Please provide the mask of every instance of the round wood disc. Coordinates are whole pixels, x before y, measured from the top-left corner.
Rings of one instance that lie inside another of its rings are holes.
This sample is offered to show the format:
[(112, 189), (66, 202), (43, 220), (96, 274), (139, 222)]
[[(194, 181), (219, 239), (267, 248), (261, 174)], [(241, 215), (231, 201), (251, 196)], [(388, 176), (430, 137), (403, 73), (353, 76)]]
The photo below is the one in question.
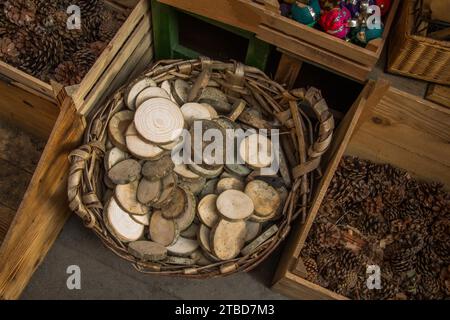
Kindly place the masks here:
[(137, 109), (144, 102), (152, 98), (165, 98), (170, 100), (170, 96), (168, 94), (165, 90), (158, 87), (147, 87), (138, 94), (135, 104)]
[(206, 182), (206, 178), (202, 177), (198, 178), (200, 179), (194, 180), (189, 180), (182, 178), (180, 179), (179, 186), (190, 192), (194, 194), (197, 194), (201, 192)]
[(220, 218), (220, 216), (216, 204), (218, 196), (214, 194), (209, 194), (200, 200), (197, 210), (200, 221), (208, 227), (210, 228), (214, 227), (217, 222)]
[(167, 151), (171, 151), (173, 150), (175, 151), (182, 147), (182, 146), (184, 143), (184, 142), (181, 136), (179, 139), (175, 141), (168, 144), (159, 144), (158, 146), (163, 149)]
[(260, 223), (250, 221), (246, 221), (246, 235), (245, 242), (249, 242), (253, 240), (258, 237), (262, 230), (262, 224)]
[(156, 159), (163, 154), (164, 150), (152, 143), (143, 139), (138, 133), (133, 122), (132, 122), (126, 132), (126, 144), (129, 151), (132, 154), (136, 157), (142, 159)]
[(211, 169), (206, 169), (201, 166), (194, 163), (191, 163), (187, 165), (191, 171), (203, 177), (211, 179), (216, 177), (220, 175), (223, 171), (223, 166), (221, 165), (217, 166), (217, 168)]
[(252, 171), (247, 167), (245, 165), (237, 164), (226, 164), (225, 166), (225, 170), (230, 173), (241, 177), (245, 177), (249, 175)]
[(196, 265), (203, 266), (207, 266), (214, 263), (216, 261), (209, 258), (204, 254), (202, 249), (197, 249), (196, 251), (192, 253), (190, 257), (194, 260)]
[(171, 87), (171, 85), (169, 81), (168, 80), (164, 80), (166, 81), (163, 81), (160, 87), (161, 87), (161, 89), (165, 90), (168, 95), (169, 95), (170, 99), (174, 102), (176, 102), (172, 94)]
[(254, 168), (262, 168), (269, 167), (272, 162), (272, 144), (270, 140), (266, 136), (258, 134), (253, 134), (243, 139), (239, 147), (239, 153), (242, 159), (249, 165)]
[(252, 200), (243, 192), (235, 190), (227, 190), (220, 194), (217, 199), (217, 208), (221, 215), (222, 216), (227, 219), (233, 221), (246, 219), (251, 216), (254, 210), (254, 206)]
[(218, 113), (217, 112), (210, 104), (206, 103), (201, 103), (201, 105), (202, 105), (208, 110), (210, 117), (210, 119), (215, 119), (219, 117)]
[(172, 174), (170, 174), (162, 178), (162, 189), (161, 194), (159, 198), (152, 206), (155, 208), (160, 209), (165, 206), (170, 202), (172, 198), (177, 185), (177, 180), (176, 175)]
[(109, 122), (108, 127), (108, 135), (111, 141), (116, 147), (125, 152), (129, 151), (128, 150), (126, 145), (125, 134), (129, 126), (133, 122), (134, 116), (134, 112), (127, 110), (123, 111), (115, 113)]
[(129, 154), (116, 147), (114, 147), (109, 150), (106, 153), (104, 158), (104, 162), (105, 170), (108, 171), (114, 166), (118, 163), (129, 158)]
[(186, 198), (187, 200), (185, 205), (185, 209), (184, 211), (179, 217), (175, 218), (175, 222), (176, 222), (178, 226), (180, 231), (183, 231), (189, 228), (193, 223), (195, 218), (196, 208), (196, 199), (194, 195), (195, 194), (189, 193), (191, 192), (186, 191)]
[(215, 256), (221, 260), (228, 260), (233, 259), (239, 255), (245, 243), (246, 231), (246, 223), (243, 221), (237, 221), (233, 222), (222, 219), (217, 224), (211, 231), (211, 250)]
[(137, 190), (139, 182), (137, 180), (128, 184), (120, 185), (115, 186), (115, 198), (120, 207), (129, 213), (133, 215), (144, 215), (149, 212), (149, 208), (142, 204), (137, 200)]
[(266, 182), (261, 180), (254, 180), (249, 182), (245, 188), (245, 192), (248, 196), (253, 202), (255, 210), (254, 213), (256, 215), (264, 218), (272, 215), (277, 211), (281, 203), (281, 199), (279, 193), (270, 185)]
[(218, 178), (214, 178), (216, 179), (211, 179), (207, 181), (201, 191), (200, 197), (202, 198), (206, 196), (206, 195), (213, 194), (216, 192), (216, 187), (219, 180)]
[(144, 226), (134, 221), (127, 212), (122, 209), (118, 204), (116, 200), (112, 197), (106, 206), (105, 223), (109, 231), (122, 242), (128, 242), (135, 241), (139, 239), (143, 236), (144, 230)]
[(184, 179), (191, 180), (197, 180), (201, 178), (199, 175), (193, 172), (184, 164), (179, 164), (181, 165), (176, 165), (174, 168), (174, 172), (182, 178)]
[(108, 151), (115, 147), (112, 143), (110, 139), (108, 138), (107, 138), (105, 143), (105, 147), (107, 151)]
[(138, 223), (144, 225), (144, 226), (148, 226), (149, 225), (150, 217), (150, 213), (148, 213), (144, 215), (130, 215), (131, 218)]
[(155, 161), (146, 161), (142, 168), (142, 174), (149, 180), (161, 179), (166, 176), (174, 170), (174, 164), (172, 160), (170, 155), (167, 155)]
[(155, 242), (160, 244), (166, 247), (171, 245), (175, 243), (178, 238), (179, 234), (177, 225), (175, 221), (171, 219), (165, 219), (160, 211), (155, 211), (152, 215), (150, 220), (149, 231), (150, 239)]
[(168, 252), (171, 254), (176, 256), (187, 257), (189, 256), (198, 249), (199, 245), (197, 241), (181, 237), (179, 237), (176, 242), (172, 245), (167, 247)]
[(223, 114), (231, 112), (231, 106), (228, 102), (225, 93), (217, 88), (212, 87), (208, 87), (203, 90), (201, 97), (200, 95), (199, 103), (206, 103), (210, 105), (219, 113)]
[(139, 202), (147, 206), (149, 206), (158, 201), (162, 191), (162, 183), (161, 179), (157, 180), (150, 181), (144, 178), (139, 182), (137, 193), (137, 198)]
[(210, 252), (211, 252), (210, 239), (211, 229), (205, 225), (203, 224), (201, 224), (198, 230), (197, 237), (197, 239), (199, 243), (203, 250)]
[(178, 79), (171, 83), (171, 92), (177, 104), (181, 106), (182, 105), (187, 102), (187, 100), (191, 86), (189, 83), (181, 79)]
[(211, 116), (210, 112), (207, 107), (203, 105), (198, 103), (191, 102), (189, 103), (185, 103), (180, 109), (183, 115), (185, 121), (188, 126), (189, 128), (195, 120), (211, 120)]
[(184, 125), (184, 118), (178, 106), (173, 102), (168, 99), (160, 98), (152, 98), (143, 103), (136, 112), (134, 119), (134, 123), (139, 134), (145, 139), (156, 144), (168, 144), (177, 140), (181, 136)]
[(128, 159), (120, 162), (113, 166), (108, 172), (108, 176), (111, 181), (115, 184), (127, 184), (139, 179), (141, 172), (141, 166), (136, 160), (132, 159)]
[(128, 248), (128, 252), (136, 258), (142, 261), (161, 261), (167, 257), (167, 249), (163, 246), (155, 242), (150, 241), (146, 241), (140, 240), (142, 241), (137, 241), (129, 243)]
[(238, 128), (238, 125), (233, 121), (227, 117), (223, 116), (219, 116), (218, 118), (213, 120), (214, 121), (220, 125), (223, 129), (228, 130), (234, 130)]
[(115, 188), (115, 184), (111, 181), (107, 175), (104, 175), (103, 182), (104, 180), (104, 184), (108, 187), (106, 188), (113, 189)]
[(136, 108), (136, 99), (139, 93), (143, 90), (148, 87), (156, 87), (157, 85), (153, 79), (147, 77), (145, 78), (139, 79), (132, 83), (128, 88), (126, 93), (125, 94), (125, 99), (127, 107), (131, 110), (135, 110)]
[(182, 188), (178, 187), (175, 190), (173, 195), (169, 203), (160, 209), (164, 218), (169, 219), (173, 219), (178, 217), (184, 212), (187, 200), (187, 196), (185, 191)]
[[(195, 162), (202, 167), (209, 170), (215, 170), (219, 167), (223, 167), (223, 163), (225, 163), (226, 133), (225, 131), (217, 122), (209, 120), (197, 120), (191, 127), (189, 131), (191, 142), (191, 151)], [(217, 135), (217, 141), (215, 140)]]
[(180, 233), (180, 235), (186, 238), (196, 240), (199, 227), (200, 226), (196, 223), (192, 223), (188, 228)]
[(218, 182), (217, 187), (217, 193), (219, 194), (227, 190), (233, 190), (244, 191), (245, 186), (243, 181), (237, 178), (233, 177), (229, 177), (227, 178), (223, 178)]

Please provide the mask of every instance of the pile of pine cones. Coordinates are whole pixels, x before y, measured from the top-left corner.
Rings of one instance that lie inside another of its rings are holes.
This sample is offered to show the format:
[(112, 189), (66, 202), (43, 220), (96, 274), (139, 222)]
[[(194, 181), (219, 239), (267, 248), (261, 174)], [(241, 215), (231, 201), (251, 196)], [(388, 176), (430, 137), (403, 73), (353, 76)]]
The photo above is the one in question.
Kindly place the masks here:
[[(420, 182), (414, 179), (406, 172), (385, 164), (378, 164), (352, 157), (344, 157), (333, 179), (301, 254), (306, 267), (309, 280), (347, 297), (354, 299), (444, 299), (450, 297), (450, 193), (446, 193), (441, 184)], [(367, 289), (367, 265), (376, 265), (380, 267), (381, 275), (381, 289)]]
[[(52, 79), (64, 85), (72, 85), (80, 83), (84, 76), (89, 70), (105, 47), (115, 34), (126, 17), (106, 7), (102, 0), (0, 0), (0, 60), (16, 67), (46, 82)], [(67, 8), (71, 5), (79, 6), (81, 14), (81, 29), (67, 29), (67, 22), (70, 16), (67, 12)]]

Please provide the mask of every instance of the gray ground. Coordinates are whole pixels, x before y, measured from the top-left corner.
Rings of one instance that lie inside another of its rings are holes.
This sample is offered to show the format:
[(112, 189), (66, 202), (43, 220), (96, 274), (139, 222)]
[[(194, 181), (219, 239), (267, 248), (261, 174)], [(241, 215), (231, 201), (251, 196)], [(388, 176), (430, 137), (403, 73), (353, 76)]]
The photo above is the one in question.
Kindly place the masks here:
[[(221, 279), (207, 280), (191, 280), (143, 275), (138, 272), (129, 264), (116, 256), (103, 246), (93, 233), (84, 228), (81, 222), (77, 217), (73, 216), (68, 222), (44, 261), (35, 273), (28, 286), (23, 293), (22, 299), (271, 299), (284, 299), (284, 297), (272, 291), (270, 285), (279, 257), (279, 251), (254, 271), (248, 274), (241, 274)], [(384, 58), (373, 72), (371, 78), (376, 79), (386, 78), (396, 87), (413, 94), (420, 96), (424, 95), (426, 87), (425, 83), (406, 78), (389, 75), (384, 73)], [(68, 290), (66, 284), (68, 275), (65, 271), (69, 265), (78, 265), (81, 269), (81, 290)]]

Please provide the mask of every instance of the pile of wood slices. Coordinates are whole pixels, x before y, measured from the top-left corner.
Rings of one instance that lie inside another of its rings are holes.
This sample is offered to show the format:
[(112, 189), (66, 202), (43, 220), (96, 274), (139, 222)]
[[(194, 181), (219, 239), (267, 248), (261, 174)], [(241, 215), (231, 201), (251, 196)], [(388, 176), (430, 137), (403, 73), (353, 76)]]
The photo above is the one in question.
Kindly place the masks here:
[[(448, 299), (450, 295), (450, 195), (441, 184), (416, 181), (406, 172), (387, 164), (379, 164), (353, 157), (344, 157), (334, 176), (301, 254), (307, 273), (307, 279), (351, 299)], [(367, 285), (368, 274), (366, 268), (370, 265), (380, 266), (381, 288), (370, 290)]]
[[(115, 102), (113, 114), (108, 124), (108, 137), (104, 162), (105, 171), (104, 181), (108, 188), (104, 198), (103, 219), (110, 233), (127, 247), (128, 252), (139, 261), (156, 261), (163, 264), (186, 266), (205, 266), (224, 261), (229, 261), (250, 254), (279, 230), (274, 221), (282, 217), (283, 205), (288, 195), (288, 188), (282, 177), (277, 175), (263, 176), (260, 170), (271, 165), (271, 156), (251, 158), (249, 144), (253, 142), (267, 144), (267, 153), (272, 149), (271, 139), (255, 133), (259, 139), (253, 140), (251, 135), (236, 148), (246, 164), (217, 164), (209, 159), (202, 159), (201, 163), (174, 164), (170, 153), (183, 145), (181, 129), (189, 130), (191, 140), (196, 139), (193, 130), (194, 123), (200, 123), (203, 131), (213, 128), (225, 133), (225, 129), (244, 128), (237, 120), (246, 107), (246, 102), (237, 98), (234, 104), (230, 103), (220, 86), (211, 81), (205, 73), (200, 73), (195, 82), (179, 79), (162, 82), (158, 87), (154, 80), (145, 76), (131, 83)], [(209, 145), (202, 142), (202, 151)], [(225, 144), (220, 152), (226, 155)]]

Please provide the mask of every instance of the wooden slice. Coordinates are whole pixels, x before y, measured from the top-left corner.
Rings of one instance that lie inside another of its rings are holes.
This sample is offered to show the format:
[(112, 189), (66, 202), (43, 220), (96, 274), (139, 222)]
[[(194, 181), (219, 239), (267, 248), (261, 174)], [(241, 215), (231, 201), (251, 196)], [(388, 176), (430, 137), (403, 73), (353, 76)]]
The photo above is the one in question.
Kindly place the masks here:
[(173, 219), (178, 217), (184, 212), (187, 201), (187, 197), (186, 193), (182, 188), (178, 187), (176, 187), (173, 195), (169, 203), (160, 209), (164, 218), (169, 219)]
[(216, 187), (219, 180), (219, 179), (215, 178), (217, 179), (212, 179), (207, 181), (204, 186), (201, 192), (200, 197), (202, 198), (206, 196), (206, 195), (213, 194), (216, 192)]
[(223, 171), (223, 167), (222, 165), (216, 166), (218, 167), (210, 170), (204, 168), (200, 165), (193, 163), (190, 164), (188, 164), (188, 168), (194, 173), (206, 178), (211, 179), (216, 177), (220, 175)]
[(141, 166), (136, 160), (132, 159), (128, 159), (120, 162), (113, 166), (108, 172), (108, 176), (111, 181), (115, 184), (121, 185), (122, 184), (128, 184), (140, 178), (141, 170)]
[(246, 166), (241, 164), (237, 164), (235, 160), (235, 163), (226, 163), (225, 166), (225, 170), (230, 173), (237, 176), (241, 177), (245, 177), (249, 175), (252, 171), (247, 167)]
[(171, 219), (165, 219), (162, 215), (161, 211), (155, 211), (152, 215), (150, 220), (149, 231), (150, 239), (155, 242), (160, 244), (166, 247), (171, 245), (175, 243), (179, 235), (177, 225), (175, 221)]
[(148, 226), (149, 225), (150, 217), (150, 212), (144, 215), (130, 215), (131, 218), (138, 223), (144, 225), (144, 226)]
[(246, 223), (243, 221), (237, 221), (233, 222), (222, 219), (217, 224), (211, 231), (211, 250), (215, 256), (221, 260), (228, 260), (233, 259), (239, 255), (242, 248), (244, 247), (246, 234)]
[(160, 209), (165, 206), (170, 202), (172, 198), (177, 185), (177, 180), (176, 175), (172, 174), (170, 174), (163, 178), (162, 179), (162, 189), (161, 194), (159, 198), (156, 202), (151, 205), (156, 209)]
[(214, 227), (220, 218), (220, 216), (216, 204), (218, 196), (214, 194), (209, 194), (200, 200), (197, 210), (200, 221), (205, 225), (210, 228)]
[(121, 208), (113, 196), (110, 200), (106, 206), (105, 223), (109, 231), (118, 239), (123, 242), (128, 242), (135, 241), (139, 239), (143, 236), (144, 230), (144, 226), (136, 222), (130, 217), (128, 213)]
[(116, 147), (112, 148), (106, 152), (104, 159), (104, 166), (106, 171), (108, 171), (114, 166), (118, 163), (129, 158), (129, 154)]
[(226, 132), (217, 122), (209, 120), (199, 120), (194, 122), (189, 131), (191, 142), (191, 150), (195, 162), (202, 167), (209, 170), (215, 170), (220, 167), (222, 167), (225, 160), (226, 136)]
[(189, 193), (191, 192), (186, 191), (186, 198), (187, 200), (185, 205), (185, 209), (184, 211), (179, 217), (175, 218), (175, 221), (180, 231), (184, 231), (189, 228), (194, 221), (196, 210), (196, 199), (194, 195), (195, 194)]
[(114, 189), (116, 185), (111, 181), (107, 175), (104, 175), (103, 180), (108, 189)]
[(265, 217), (259, 216), (254, 213), (250, 216), (249, 221), (255, 222), (257, 223), (261, 223), (261, 224), (271, 220), (275, 219), (277, 212), (276, 211), (271, 214)]
[(210, 119), (217, 119), (219, 116), (217, 112), (210, 104), (206, 103), (202, 103), (202, 104), (208, 111), (210, 115)]
[(160, 179), (166, 176), (172, 172), (174, 167), (174, 164), (172, 160), (170, 155), (167, 155), (155, 161), (146, 161), (142, 168), (142, 172), (143, 176), (150, 180), (155, 180)]
[(126, 93), (125, 94), (125, 99), (127, 107), (131, 110), (135, 110), (136, 108), (136, 99), (139, 93), (143, 90), (148, 87), (155, 87), (158, 85), (150, 78), (142, 78), (144, 79), (139, 79), (132, 83), (128, 88)]
[(196, 265), (202, 266), (206, 266), (210, 265), (214, 263), (214, 260), (213, 260), (209, 258), (204, 254), (202, 249), (197, 249), (196, 251), (191, 254), (190, 258), (194, 260)]
[(198, 242), (202, 248), (202, 249), (206, 251), (211, 252), (210, 239), (211, 229), (205, 225), (203, 224), (201, 224), (198, 230), (197, 237)]
[(125, 135), (127, 129), (132, 122), (134, 118), (134, 112), (127, 110), (124, 111), (121, 111), (115, 114), (114, 115), (109, 122), (108, 127), (108, 135), (111, 141), (116, 147), (125, 152), (128, 152), (126, 144)]
[(219, 194), (227, 190), (233, 190), (244, 191), (245, 186), (243, 181), (237, 178), (233, 177), (228, 177), (230, 178), (223, 178), (218, 182), (217, 187), (217, 193)]
[(257, 238), (250, 243), (244, 248), (243, 248), (241, 252), (244, 256), (248, 255), (252, 253), (262, 244), (269, 239), (275, 234), (278, 232), (278, 226), (276, 225), (272, 225), (271, 227), (266, 230)]
[(232, 111), (232, 106), (228, 103), (226, 95), (220, 90), (217, 88), (212, 87), (208, 87), (203, 90), (203, 91), (198, 102), (201, 103), (207, 103), (211, 105), (217, 112), (223, 114), (228, 113)]
[(197, 237), (198, 230), (199, 228), (199, 224), (195, 223), (192, 223), (188, 228), (180, 233), (180, 234), (182, 237), (195, 240)]
[(189, 257), (192, 253), (198, 249), (199, 245), (197, 241), (181, 237), (179, 237), (176, 242), (172, 245), (167, 247), (168, 252), (172, 255), (184, 257)]
[(144, 102), (152, 98), (162, 98), (169, 99), (170, 101), (170, 97), (168, 94), (165, 90), (158, 87), (147, 87), (138, 94), (135, 104), (137, 109)]
[(142, 261), (161, 261), (167, 257), (167, 249), (163, 246), (155, 242), (150, 241), (146, 241), (140, 240), (142, 241), (137, 241), (129, 243), (128, 248), (128, 252), (136, 258)]
[(250, 221), (246, 221), (246, 235), (245, 242), (249, 242), (255, 239), (261, 233), (262, 229), (262, 225), (263, 224)]
[(200, 179), (194, 180), (186, 180), (182, 178), (181, 178), (179, 182), (179, 186), (190, 192), (194, 194), (197, 194), (201, 192), (206, 182), (206, 178), (202, 177), (198, 178)]
[(238, 125), (233, 121), (232, 120), (225, 116), (219, 116), (218, 118), (213, 120), (214, 121), (220, 125), (223, 128), (227, 130), (227, 129), (234, 130), (238, 128)]
[(179, 176), (184, 179), (191, 180), (197, 180), (201, 178), (200, 175), (197, 174), (193, 172), (184, 164), (179, 164), (181, 165), (176, 165), (174, 168), (174, 172)]
[(168, 80), (164, 80), (166, 81), (163, 81), (160, 87), (161, 87), (161, 89), (165, 90), (168, 95), (169, 95), (170, 99), (174, 102), (176, 102), (172, 94), (171, 87), (171, 85), (169, 81)]
[(108, 151), (115, 147), (114, 145), (108, 137), (106, 140), (105, 147), (107, 151)]
[(175, 141), (168, 144), (159, 144), (158, 146), (163, 149), (167, 151), (171, 151), (174, 150), (174, 151), (178, 150), (183, 146), (184, 142), (181, 136), (179, 139)]
[(240, 99), (236, 101), (232, 107), (232, 111), (233, 110), (228, 116), (232, 121), (236, 121), (242, 113), (247, 105), (245, 101), (241, 99)]
[(120, 185), (115, 186), (115, 198), (120, 207), (124, 210), (133, 215), (144, 215), (149, 212), (149, 208), (142, 204), (137, 200), (137, 190), (139, 182), (137, 180), (128, 184)]
[(203, 105), (198, 103), (191, 102), (189, 103), (185, 103), (180, 109), (183, 115), (186, 124), (187, 124), (189, 128), (195, 120), (211, 120), (211, 115), (208, 109), (208, 108)]
[(231, 221), (241, 220), (250, 217), (254, 210), (254, 206), (252, 200), (243, 192), (235, 190), (227, 190), (220, 194), (217, 199), (217, 208), (221, 215), (225, 218)]
[(189, 92), (189, 94), (187, 100), (189, 102), (194, 102), (198, 100), (201, 95), (201, 94), (208, 84), (211, 76), (211, 69), (207, 68), (204, 68), (200, 73), (196, 79)]
[(241, 158), (249, 165), (254, 168), (264, 168), (270, 166), (272, 162), (272, 144), (270, 140), (266, 136), (258, 134), (253, 134), (243, 139), (239, 147), (239, 153)]
[(249, 182), (245, 188), (245, 194), (253, 201), (255, 212), (254, 210), (255, 215), (262, 217), (267, 217), (272, 215), (276, 213), (281, 203), (281, 199), (279, 193), (270, 185), (266, 182), (261, 180), (254, 180)]
[(195, 260), (194, 260), (190, 258), (180, 257), (172, 256), (168, 256), (163, 262), (167, 264), (177, 265), (177, 266), (181, 265), (186, 266), (190, 266), (195, 264)]
[(173, 102), (167, 99), (161, 98), (152, 98), (143, 103), (136, 112), (134, 119), (134, 123), (139, 134), (145, 139), (156, 144), (167, 144), (177, 140), (181, 136), (184, 125), (184, 118), (178, 106)]
[(162, 191), (162, 181), (160, 180), (156, 180), (150, 181), (144, 178), (139, 182), (137, 193), (137, 198), (139, 202), (147, 206), (149, 206), (158, 201)]
[(187, 100), (191, 86), (189, 83), (181, 79), (178, 79), (171, 83), (171, 92), (174, 98), (176, 103), (180, 106), (187, 102)]
[(143, 139), (138, 133), (133, 122), (132, 122), (126, 132), (126, 144), (128, 149), (131, 154), (140, 159), (156, 159), (163, 154), (164, 150), (152, 143)]

